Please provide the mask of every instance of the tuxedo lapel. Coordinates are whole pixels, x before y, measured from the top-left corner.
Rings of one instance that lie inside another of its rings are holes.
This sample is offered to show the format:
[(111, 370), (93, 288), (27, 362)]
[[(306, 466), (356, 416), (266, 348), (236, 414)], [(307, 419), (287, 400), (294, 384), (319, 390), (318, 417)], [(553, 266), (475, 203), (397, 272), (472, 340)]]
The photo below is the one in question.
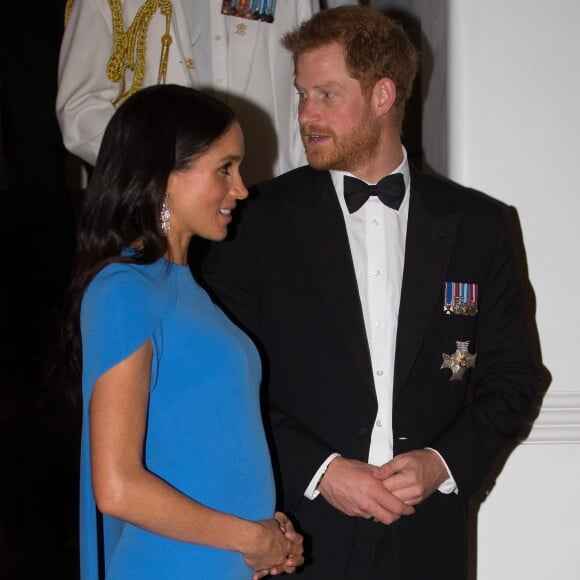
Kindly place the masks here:
[(361, 372), (366, 377), (371, 375), (371, 364), (361, 304), (344, 220), (329, 173), (320, 171), (312, 171), (314, 178), (304, 180), (305, 188), (295, 192), (285, 200), (285, 208), (295, 228), (297, 237), (304, 248), (302, 254), (310, 264), (313, 277), (312, 282), (319, 290), (324, 303), (321, 307), (329, 310), (332, 318), (329, 322), (348, 343), (348, 350), (355, 356)]
[[(311, 171), (313, 177), (304, 179), (304, 187), (295, 190), (285, 198), (284, 205), (302, 248), (302, 254), (311, 266), (312, 282), (318, 289), (325, 303), (321, 307), (328, 309), (337, 331), (349, 344), (349, 351), (356, 357), (362, 377), (369, 377), (372, 386), (372, 369), (361, 304), (344, 220), (329, 172)], [(441, 292), (441, 282), (456, 240), (458, 230), (464, 212), (437, 206), (436, 195), (412, 171), (411, 194), (400, 307), (399, 312), (395, 361), (394, 392), (395, 397), (406, 379), (414, 362)]]
[(437, 212), (433, 205), (437, 201), (434, 192), (423, 188), (421, 178), (412, 172), (410, 205), (405, 254), (405, 261), (398, 321), (394, 376), (394, 398), (398, 393), (408, 376), (416, 357), (441, 292), (441, 285), (456, 239), (459, 226), (463, 217), (461, 210)]

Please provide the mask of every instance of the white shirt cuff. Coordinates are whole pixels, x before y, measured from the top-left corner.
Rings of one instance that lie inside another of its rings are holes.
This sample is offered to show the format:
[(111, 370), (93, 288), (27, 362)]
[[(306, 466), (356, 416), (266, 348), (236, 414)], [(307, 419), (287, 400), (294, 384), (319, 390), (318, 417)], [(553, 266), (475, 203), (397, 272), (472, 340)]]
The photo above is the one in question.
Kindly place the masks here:
[(304, 493), (305, 497), (313, 501), (320, 493), (317, 487), (332, 460), (339, 456), (339, 453), (332, 453), (323, 463), (316, 472), (310, 482)]
[(428, 447), (426, 449), (434, 452), (439, 457), (443, 464), (448, 474), (448, 478), (438, 487), (438, 491), (444, 494), (448, 494), (453, 493), (458, 494), (458, 487), (455, 481), (447, 464), (441, 454), (436, 450), (432, 448)]

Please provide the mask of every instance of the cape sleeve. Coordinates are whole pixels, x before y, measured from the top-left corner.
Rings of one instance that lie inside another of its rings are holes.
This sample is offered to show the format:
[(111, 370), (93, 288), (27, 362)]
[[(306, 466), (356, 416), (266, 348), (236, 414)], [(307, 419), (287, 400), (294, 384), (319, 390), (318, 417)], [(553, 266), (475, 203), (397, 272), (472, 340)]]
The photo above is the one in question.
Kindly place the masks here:
[[(81, 327), (83, 362), (83, 390), (91, 389), (97, 379), (108, 370), (129, 356), (147, 340), (153, 338), (163, 319), (174, 306), (171, 301), (161, 290), (158, 283), (143, 272), (139, 272), (139, 266), (113, 265), (100, 272), (88, 286), (81, 307)], [(157, 354), (162, 345), (158, 338), (153, 341)], [(154, 384), (154, 367), (151, 383)]]

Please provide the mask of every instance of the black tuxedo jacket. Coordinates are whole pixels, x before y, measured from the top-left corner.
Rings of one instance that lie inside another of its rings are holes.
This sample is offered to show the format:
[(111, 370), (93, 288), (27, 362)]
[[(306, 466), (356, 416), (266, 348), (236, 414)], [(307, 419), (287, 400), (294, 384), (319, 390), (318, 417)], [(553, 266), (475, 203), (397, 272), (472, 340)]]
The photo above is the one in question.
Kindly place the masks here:
[[(466, 530), (466, 505), (480, 485), (500, 452), (520, 431), (538, 387), (524, 311), (524, 282), (518, 273), (506, 207), (482, 195), (425, 175), (412, 167), (410, 204), (396, 348), (393, 405), (394, 454), (430, 446), (441, 452), (458, 484), (459, 494), (445, 495), (437, 492), (417, 508), (417, 512), (390, 526), (395, 548), (393, 578), (415, 580), (452, 579), (465, 580)], [(280, 508), (291, 514), (303, 532), (311, 538), (311, 563), (303, 570), (304, 577), (331, 580), (342, 578), (356, 529), (362, 520), (341, 514), (320, 497), (312, 501), (302, 495), (321, 462), (332, 452), (364, 461), (368, 459), (370, 436), (377, 409), (373, 375), (356, 280), (343, 217), (329, 173), (303, 167), (255, 187), (230, 240), (212, 246), (203, 267), (204, 278), (223, 307), (252, 335), (263, 352), (266, 425), (272, 437), (272, 452), (279, 483)], [(478, 313), (474, 316), (444, 313), (445, 281), (477, 283), (479, 295)], [(467, 371), (462, 380), (450, 381), (451, 370), (441, 368), (443, 353), (455, 353), (457, 341), (470, 341), (469, 351), (477, 354), (476, 367)], [(360, 580), (370, 577), (369, 571), (361, 570)], [(377, 533), (383, 533), (386, 527), (376, 523)]]

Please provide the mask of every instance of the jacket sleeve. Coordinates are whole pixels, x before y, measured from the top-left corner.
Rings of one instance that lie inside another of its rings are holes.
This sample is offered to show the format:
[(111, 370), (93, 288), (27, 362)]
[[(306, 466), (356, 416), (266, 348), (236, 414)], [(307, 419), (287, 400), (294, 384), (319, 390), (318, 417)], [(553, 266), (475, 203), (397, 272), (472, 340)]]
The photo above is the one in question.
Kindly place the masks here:
[(479, 320), (475, 343), (478, 359), (472, 378), (472, 399), (448, 430), (442, 433), (431, 445), (443, 455), (458, 485), (461, 494), (469, 498), (478, 490), (503, 449), (516, 441), (524, 426), (539, 392), (541, 373), (541, 364), (533, 349), (534, 330), (528, 309), (528, 284), (520, 270), (507, 210), (502, 212), (497, 229), (496, 243), (486, 283), (485, 297), (481, 300), (478, 314)]
[(112, 51), (111, 11), (106, 0), (78, 0), (74, 3), (65, 29), (60, 51), (56, 111), (65, 146), (69, 151), (94, 166), (104, 129), (115, 110), (113, 102), (117, 96), (118, 88), (107, 78), (106, 71), (107, 63)]

